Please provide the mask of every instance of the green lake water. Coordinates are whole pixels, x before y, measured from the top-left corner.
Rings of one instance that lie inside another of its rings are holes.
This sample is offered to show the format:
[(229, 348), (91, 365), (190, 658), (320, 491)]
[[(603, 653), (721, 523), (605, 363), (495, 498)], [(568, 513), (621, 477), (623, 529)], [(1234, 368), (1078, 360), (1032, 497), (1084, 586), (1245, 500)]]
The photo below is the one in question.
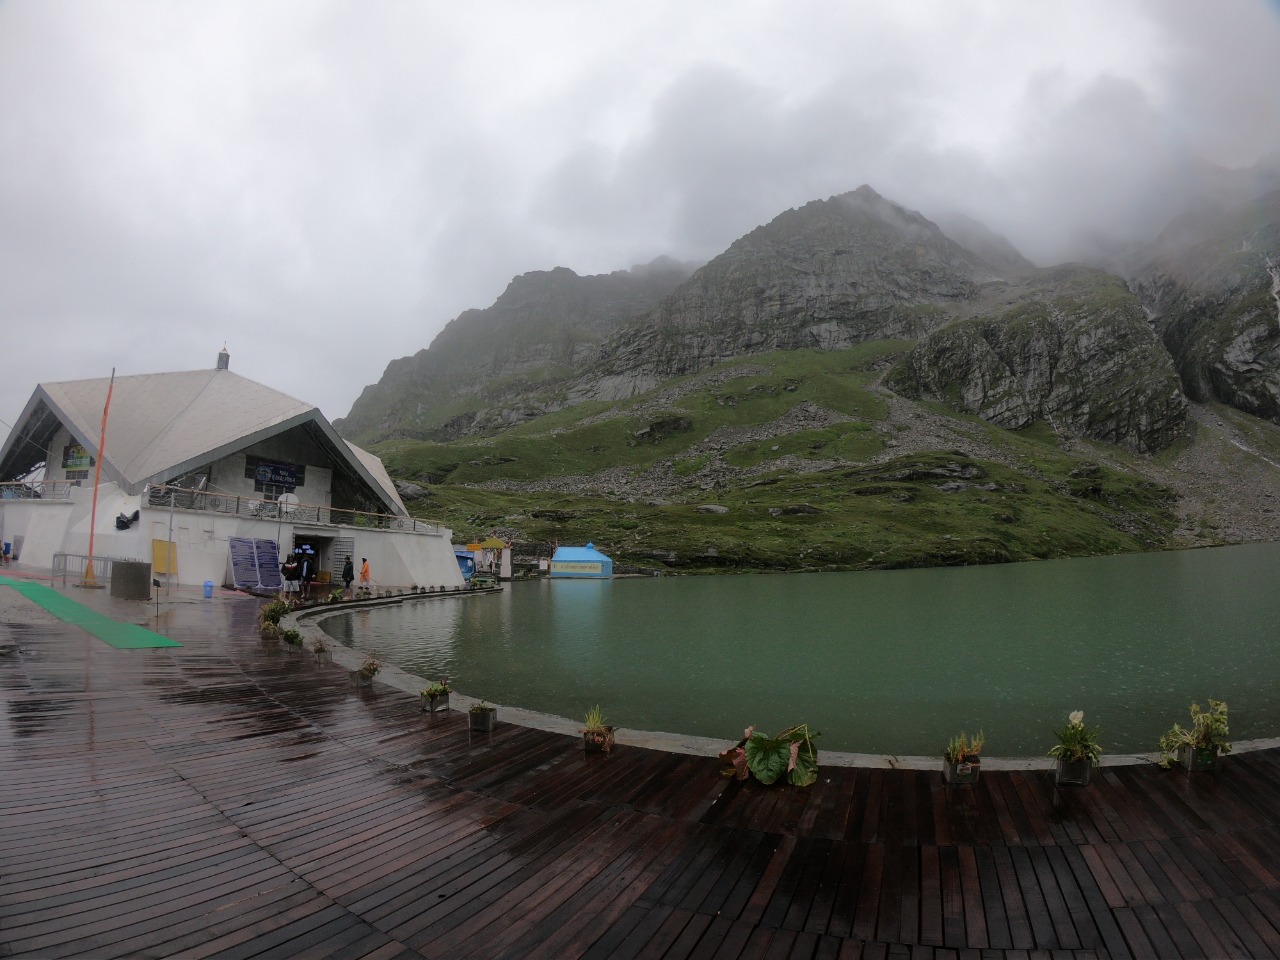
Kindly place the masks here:
[(752, 576), (643, 578), (608, 581), (545, 580), (511, 584), (500, 594), (361, 610), (324, 620), (323, 628), (338, 640), (430, 679), (447, 674), (462, 693), (576, 719), (600, 702), (608, 722), (626, 728), (675, 732), (735, 740), (749, 723), (771, 732), (801, 721), (820, 731), (819, 749), (931, 756), (959, 729), (985, 731), (990, 756), (1043, 756), (1071, 710), (1083, 709), (1089, 725), (1100, 725), (1107, 752), (1148, 752), (1173, 721), (1187, 722), (1189, 702), (1212, 696), (1230, 703), (1232, 739), (1280, 736), (1280, 658), (1275, 647), (1280, 611), (1280, 543), (1166, 553), (930, 570)]

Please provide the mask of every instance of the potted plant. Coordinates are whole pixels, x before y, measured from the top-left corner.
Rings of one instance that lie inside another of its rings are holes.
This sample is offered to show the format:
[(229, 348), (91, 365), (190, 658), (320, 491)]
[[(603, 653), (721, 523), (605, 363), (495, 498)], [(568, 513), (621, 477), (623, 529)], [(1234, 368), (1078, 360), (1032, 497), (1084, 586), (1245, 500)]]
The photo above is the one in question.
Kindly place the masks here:
[(371, 686), (374, 677), (382, 667), (380, 663), (373, 655), (366, 655), (360, 667), (352, 672), (352, 677), (357, 686), (362, 687)]
[(605, 724), (600, 706), (596, 705), (587, 714), (584, 720), (584, 726), (581, 731), (585, 753), (609, 753), (613, 747), (615, 742), (613, 726)]
[(449, 710), (449, 691), (448, 678), (446, 677), (420, 691), (420, 709), (424, 712), (434, 713), (440, 710)]
[(269, 641), (278, 641), (282, 635), (282, 630), (279, 626), (279, 622), (285, 614), (289, 612), (289, 604), (283, 600), (277, 599), (260, 606), (257, 617), (261, 639)]
[(1093, 766), (1099, 762), (1102, 751), (1098, 739), (1100, 727), (1085, 727), (1083, 710), (1070, 713), (1068, 724), (1056, 733), (1059, 741), (1047, 754), (1056, 759), (1055, 782), (1060, 785), (1085, 785), (1089, 782)]
[(1198, 703), (1190, 704), (1191, 726), (1185, 729), (1177, 723), (1159, 739), (1159, 749), (1162, 754), (1159, 764), (1167, 768), (1176, 760), (1190, 773), (1216, 768), (1218, 755), (1230, 752), (1231, 746), (1228, 736), (1228, 710), (1226, 702), (1208, 698), (1209, 710), (1204, 712)]
[(302, 646), (302, 634), (295, 628), (286, 628), (281, 633), (281, 639), (285, 642), (293, 646)]
[(471, 732), (481, 732), (485, 733), (492, 732), (496, 723), (496, 708), (487, 704), (483, 701), (478, 701), (469, 708), (469, 728)]
[(817, 780), (817, 752), (812, 741), (819, 735), (805, 723), (785, 729), (773, 738), (756, 731), (754, 725), (747, 727), (739, 743), (720, 754), (720, 758), (729, 765), (722, 772), (724, 776), (745, 780), (752, 774), (763, 784), (772, 784), (785, 776), (792, 785), (808, 786)]
[(970, 739), (965, 731), (961, 731), (957, 736), (951, 738), (943, 752), (943, 766), (944, 782), (958, 785), (971, 784), (978, 781), (980, 773), (980, 754), (985, 739), (982, 731)]
[(329, 645), (323, 637), (317, 637), (312, 644), (312, 649), (318, 663), (326, 663), (330, 662), (332, 657)]

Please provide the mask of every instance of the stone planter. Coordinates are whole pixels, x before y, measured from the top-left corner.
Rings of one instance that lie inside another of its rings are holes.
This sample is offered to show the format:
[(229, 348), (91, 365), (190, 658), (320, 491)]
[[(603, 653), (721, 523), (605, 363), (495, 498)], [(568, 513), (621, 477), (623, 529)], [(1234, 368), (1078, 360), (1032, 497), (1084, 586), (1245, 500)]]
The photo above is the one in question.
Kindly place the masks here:
[(372, 686), (373, 680), (373, 676), (360, 670), (352, 670), (351, 675), (353, 683), (360, 688), (368, 688)]
[(966, 785), (976, 783), (980, 775), (980, 760), (975, 758), (957, 762), (951, 761), (943, 757), (943, 775), (945, 783), (953, 785)]
[(586, 754), (599, 753), (609, 753), (612, 749), (615, 742), (613, 726), (604, 726), (598, 730), (582, 732), (584, 750)]
[(469, 711), (469, 728), (471, 732), (487, 733), (492, 732), (496, 724), (496, 707), (491, 707), (473, 708)]
[(449, 707), (449, 693), (445, 693), (437, 696), (431, 696), (424, 694), (420, 694), (420, 708), (422, 712), (435, 713), (439, 711), (448, 711)]
[(1217, 768), (1218, 750), (1216, 746), (1199, 747), (1183, 746), (1178, 749), (1178, 761), (1188, 773), (1210, 771)]
[(1087, 785), (1090, 780), (1094, 763), (1088, 758), (1081, 760), (1070, 760), (1060, 759), (1056, 762), (1055, 773), (1055, 783), (1059, 785)]

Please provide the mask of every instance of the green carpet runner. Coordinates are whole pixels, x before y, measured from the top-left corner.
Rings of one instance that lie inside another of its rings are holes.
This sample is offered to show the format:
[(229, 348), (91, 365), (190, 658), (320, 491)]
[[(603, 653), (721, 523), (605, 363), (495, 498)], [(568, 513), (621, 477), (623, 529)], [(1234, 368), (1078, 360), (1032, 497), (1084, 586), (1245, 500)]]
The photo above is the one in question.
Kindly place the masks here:
[(183, 644), (134, 624), (118, 622), (105, 615), (92, 610), (43, 584), (0, 576), (0, 585), (12, 588), (63, 621), (78, 626), (117, 649), (135, 649), (179, 647)]

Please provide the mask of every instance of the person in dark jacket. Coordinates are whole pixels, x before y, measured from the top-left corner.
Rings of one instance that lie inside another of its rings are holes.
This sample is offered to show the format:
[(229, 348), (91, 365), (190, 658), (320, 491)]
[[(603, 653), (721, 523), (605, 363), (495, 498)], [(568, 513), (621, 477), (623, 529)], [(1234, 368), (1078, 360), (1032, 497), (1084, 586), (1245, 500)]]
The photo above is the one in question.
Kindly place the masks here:
[(299, 590), (300, 568), (297, 555), (291, 553), (286, 556), (281, 568), (281, 572), (283, 583), (283, 591), (287, 599), (296, 599)]
[(344, 583), (344, 588), (347, 596), (352, 596), (351, 591), (352, 584), (355, 578), (352, 556), (347, 556), (345, 560), (341, 575)]
[(305, 599), (310, 599), (310, 586), (316, 575), (316, 567), (314, 555), (309, 552), (303, 552), (300, 558), (301, 595)]

